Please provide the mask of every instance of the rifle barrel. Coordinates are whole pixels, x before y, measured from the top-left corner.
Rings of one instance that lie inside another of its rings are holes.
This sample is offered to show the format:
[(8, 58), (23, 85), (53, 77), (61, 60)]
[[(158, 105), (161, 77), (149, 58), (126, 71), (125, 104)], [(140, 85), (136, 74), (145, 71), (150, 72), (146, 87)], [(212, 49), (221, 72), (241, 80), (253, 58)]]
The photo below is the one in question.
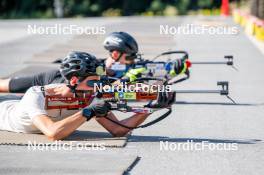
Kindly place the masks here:
[(208, 61), (199, 61), (195, 62), (190, 62), (193, 64), (228, 64), (228, 62), (224, 61), (210, 62), (211, 61), (206, 62)]
[(177, 90), (174, 92), (179, 93), (213, 93), (216, 94), (214, 93), (218, 94), (221, 93), (221, 90)]

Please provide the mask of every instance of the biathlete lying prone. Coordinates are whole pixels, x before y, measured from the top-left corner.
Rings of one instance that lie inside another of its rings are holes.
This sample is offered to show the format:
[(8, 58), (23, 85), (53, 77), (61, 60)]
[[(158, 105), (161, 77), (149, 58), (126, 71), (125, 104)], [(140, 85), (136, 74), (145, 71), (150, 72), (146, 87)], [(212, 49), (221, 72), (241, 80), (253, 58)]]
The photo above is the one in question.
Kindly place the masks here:
[[(104, 48), (109, 51), (110, 56), (106, 59), (104, 63), (106, 70), (107, 75), (112, 77), (121, 78), (123, 77), (132, 80), (144, 71), (144, 69), (133, 69), (133, 65), (136, 63), (135, 59), (137, 58), (138, 50), (138, 45), (136, 41), (132, 36), (127, 33), (123, 32), (114, 32), (108, 35), (104, 42)], [(13, 77), (6, 79), (0, 79), (0, 92), (23, 93), (28, 89), (33, 86), (42, 86), (55, 83), (65, 83), (65, 78), (61, 74), (59, 70), (52, 70), (35, 75), (31, 76), (23, 76)], [(173, 72), (179, 74), (185, 72), (184, 66), (185, 62), (179, 59), (177, 64), (174, 65)]]
[[(99, 64), (97, 59), (93, 55), (82, 52), (74, 52), (70, 54), (61, 62), (60, 73), (65, 80), (65, 83), (51, 84), (43, 86), (34, 86), (28, 89), (21, 100), (8, 100), (0, 103), (0, 130), (5, 130), (14, 132), (31, 133), (42, 133), (52, 140), (59, 140), (66, 137), (76, 130), (79, 126), (93, 118), (108, 131), (114, 136), (125, 136), (131, 129), (117, 125), (115, 122), (128, 126), (132, 128), (139, 126), (150, 114), (138, 113), (126, 119), (119, 121), (115, 115), (111, 112), (110, 104), (97, 98), (92, 99), (89, 105), (79, 110), (57, 109), (47, 109), (45, 101), (45, 96), (62, 97), (67, 97), (82, 96), (84, 91), (93, 90), (94, 87), (90, 87), (88, 82), (91, 81), (95, 82), (99, 80), (100, 76), (97, 76), (96, 69)], [(158, 100), (147, 107), (154, 108), (157, 106), (160, 108), (169, 108), (174, 101), (175, 95), (173, 91), (168, 93), (159, 93)]]

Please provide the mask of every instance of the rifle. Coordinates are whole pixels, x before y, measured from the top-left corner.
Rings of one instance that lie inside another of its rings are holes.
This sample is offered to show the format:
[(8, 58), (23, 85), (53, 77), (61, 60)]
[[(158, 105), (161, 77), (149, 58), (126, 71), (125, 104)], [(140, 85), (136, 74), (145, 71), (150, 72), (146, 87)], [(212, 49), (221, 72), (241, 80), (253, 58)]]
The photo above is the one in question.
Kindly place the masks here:
[[(234, 60), (233, 55), (225, 55), (224, 58), (228, 61), (195, 61), (197, 62), (193, 61), (192, 60), (192, 64), (208, 64), (217, 65), (221, 64), (225, 65), (232, 66), (234, 65), (234, 61), (232, 60)], [(189, 54), (185, 51), (166, 51), (168, 52), (164, 52), (154, 57), (151, 61), (153, 62), (158, 58), (164, 56), (168, 56), (167, 60), (168, 61), (166, 62), (171, 61), (171, 55), (175, 55), (182, 54), (182, 55), (181, 59), (185, 60), (189, 59)], [(142, 58), (139, 58), (140, 59), (142, 60)], [(141, 55), (139, 56), (141, 57)]]
[[(130, 129), (144, 128), (152, 125), (164, 119), (170, 115), (172, 111), (171, 107), (159, 108), (152, 108), (140, 105), (138, 106), (133, 105), (129, 105), (129, 102), (138, 102), (156, 100), (158, 93), (156, 92), (130, 92), (132, 91), (124, 92), (113, 91), (111, 92), (98, 92), (94, 93), (90, 91), (86, 91), (81, 97), (66, 97), (46, 96), (46, 109), (81, 109), (89, 105), (90, 102), (95, 98), (103, 99), (105, 101), (110, 104), (110, 110), (115, 110), (123, 112), (132, 112), (138, 114), (152, 114), (158, 111), (166, 109), (166, 112), (155, 119), (145, 124), (136, 127), (132, 127), (124, 125), (106, 116), (104, 117), (112, 122), (125, 128)], [(211, 90), (189, 91), (176, 91), (176, 93), (218, 93), (221, 95), (228, 95), (229, 93), (228, 82), (218, 82), (222, 89), (218, 90)], [(138, 82), (143, 82), (156, 80), (159, 81), (163, 81), (163, 79), (156, 78), (152, 77), (142, 77), (144, 78), (139, 78), (133, 83)], [(109, 84), (109, 80), (105, 79), (104, 85)]]
[[(155, 79), (159, 81), (165, 79), (170, 85), (179, 83), (184, 81), (190, 78), (190, 73), (188, 68), (193, 64), (200, 65), (207, 65), (209, 64), (218, 65), (222, 64), (234, 67), (233, 58), (231, 54), (223, 57), (228, 61), (217, 61), (211, 62), (207, 61), (193, 62), (192, 63), (188, 62), (189, 54), (185, 51), (167, 51), (169, 52), (164, 52), (158, 55), (151, 60), (146, 60), (142, 58), (142, 55), (138, 54), (137, 62), (132, 65), (132, 69), (135, 68), (146, 68), (147, 72), (145, 70), (143, 76), (134, 80), (138, 82), (143, 81), (150, 81)], [(139, 101), (146, 100), (148, 101), (157, 99), (157, 93), (131, 92), (104, 92), (102, 93), (96, 93), (96, 95), (89, 95), (89, 97), (83, 96), (85, 97), (73, 99), (76, 103), (70, 107), (75, 108), (77, 107), (82, 108), (88, 105), (88, 101), (93, 98), (97, 97), (104, 99), (111, 105), (110, 110), (117, 110), (123, 112), (132, 112), (142, 114), (150, 114), (161, 109), (152, 109), (140, 106), (134, 106), (128, 105), (128, 101)], [(180, 59), (187, 63), (187, 69), (184, 73), (184, 77), (177, 79), (169, 75), (169, 71), (176, 60), (172, 60), (171, 57), (173, 55), (181, 55)], [(217, 85), (222, 88), (219, 90), (177, 90), (176, 93), (215, 93), (223, 95), (232, 100), (228, 95), (229, 93), (229, 83), (226, 81), (222, 82), (217, 82)], [(162, 120), (168, 116), (172, 112), (171, 108), (167, 108), (168, 110), (167, 112), (156, 119), (146, 124), (133, 128), (121, 124), (107, 117), (106, 118), (114, 123), (126, 128), (130, 129), (143, 128), (154, 124)], [(119, 80), (118, 78), (108, 77), (108, 84), (111, 84), (111, 82)], [(167, 61), (154, 61), (163, 56), (168, 56)], [(66, 104), (64, 107), (69, 108), (70, 106)], [(64, 99), (67, 101), (68, 99)]]
[[(147, 70), (143, 72), (145, 73), (140, 74), (140, 76), (151, 77), (155, 77), (164, 78), (169, 81), (170, 84), (175, 84), (186, 80), (190, 78), (190, 74), (189, 67), (191, 67), (191, 65), (210, 65), (208, 64), (215, 65), (222, 65), (233, 66), (231, 67), (237, 70), (234, 66), (234, 60), (232, 55), (227, 55), (223, 57), (227, 60), (225, 61), (194, 61), (190, 62), (189, 60), (189, 56), (188, 52), (184, 51), (167, 51), (169, 52), (164, 52), (158, 55), (151, 60), (145, 59), (143, 59), (141, 54), (139, 54), (136, 60), (138, 60), (132, 65), (132, 69), (143, 68)], [(175, 79), (175, 76), (171, 76), (169, 72), (173, 67), (174, 62), (179, 59), (187, 64), (187, 70), (183, 73), (184, 77), (180, 79)], [(167, 60), (165, 61), (154, 61), (157, 59), (163, 56), (167, 56)], [(170, 58), (175, 55), (180, 56), (174, 59)]]

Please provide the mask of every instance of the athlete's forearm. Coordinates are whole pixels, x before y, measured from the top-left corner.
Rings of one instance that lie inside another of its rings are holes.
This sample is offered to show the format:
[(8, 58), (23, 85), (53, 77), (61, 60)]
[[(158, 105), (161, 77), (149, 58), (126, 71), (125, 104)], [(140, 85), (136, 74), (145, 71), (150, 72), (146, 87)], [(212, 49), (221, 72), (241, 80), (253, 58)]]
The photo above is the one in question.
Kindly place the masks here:
[(82, 116), (82, 114), (83, 113), (79, 112), (62, 120), (54, 123), (51, 127), (51, 129), (55, 131), (54, 136), (55, 134), (55, 140), (63, 139), (64, 138), (68, 136), (73, 132), (81, 125), (85, 122), (86, 122), (86, 118)]
[[(126, 128), (118, 125), (114, 123), (103, 117), (99, 118), (97, 118), (98, 123), (99, 123), (114, 136), (118, 137), (123, 136), (125, 136), (131, 129)], [(136, 127), (140, 125), (140, 124), (144, 122), (149, 115), (150, 114), (136, 114), (126, 119), (120, 121), (116, 118), (114, 114), (110, 112), (107, 117), (111, 118), (111, 119), (120, 123), (127, 126), (132, 127)]]
[(81, 125), (86, 121), (86, 118), (82, 116), (82, 114), (83, 113), (79, 112), (62, 120), (55, 122), (51, 120), (49, 116), (44, 115), (36, 117), (35, 117), (33, 121), (35, 126), (43, 132), (49, 139), (54, 140), (59, 140), (64, 138), (71, 134), (73, 132)]

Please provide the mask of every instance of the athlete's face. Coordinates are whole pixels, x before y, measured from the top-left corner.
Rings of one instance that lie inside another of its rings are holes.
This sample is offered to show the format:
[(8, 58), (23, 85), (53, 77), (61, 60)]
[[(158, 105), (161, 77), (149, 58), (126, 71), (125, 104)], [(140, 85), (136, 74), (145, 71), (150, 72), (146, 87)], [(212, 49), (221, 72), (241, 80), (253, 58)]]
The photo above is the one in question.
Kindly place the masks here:
[[(80, 92), (77, 92), (77, 94), (80, 93), (80, 96), (83, 92), (80, 91), (92, 91), (94, 90), (94, 88), (93, 86), (89, 86), (87, 82), (93, 80), (97, 81), (100, 80), (100, 76), (89, 76), (81, 82), (79, 84), (79, 79), (76, 77), (72, 77), (70, 81), (70, 85), (73, 86), (77, 84), (76, 90)], [(61, 96), (66, 97), (72, 97), (74, 95), (71, 90), (66, 84), (61, 84), (63, 85), (57, 86), (54, 88), (47, 89), (46, 92), (47, 90), (49, 94)]]
[(78, 85), (76, 89), (76, 90), (83, 91), (89, 91), (94, 90), (93, 83), (91, 86), (90, 84), (92, 83), (88, 83), (89, 81), (92, 82), (92, 80), (98, 81), (99, 79), (100, 81), (100, 76), (89, 76), (80, 83)]
[(118, 62), (121, 64), (126, 64), (130, 65), (128, 64), (133, 64), (133, 61), (129, 60), (126, 59), (127, 54), (125, 53), (123, 53), (123, 54), (117, 51), (114, 51), (110, 53), (112, 59), (114, 60), (113, 63)]

